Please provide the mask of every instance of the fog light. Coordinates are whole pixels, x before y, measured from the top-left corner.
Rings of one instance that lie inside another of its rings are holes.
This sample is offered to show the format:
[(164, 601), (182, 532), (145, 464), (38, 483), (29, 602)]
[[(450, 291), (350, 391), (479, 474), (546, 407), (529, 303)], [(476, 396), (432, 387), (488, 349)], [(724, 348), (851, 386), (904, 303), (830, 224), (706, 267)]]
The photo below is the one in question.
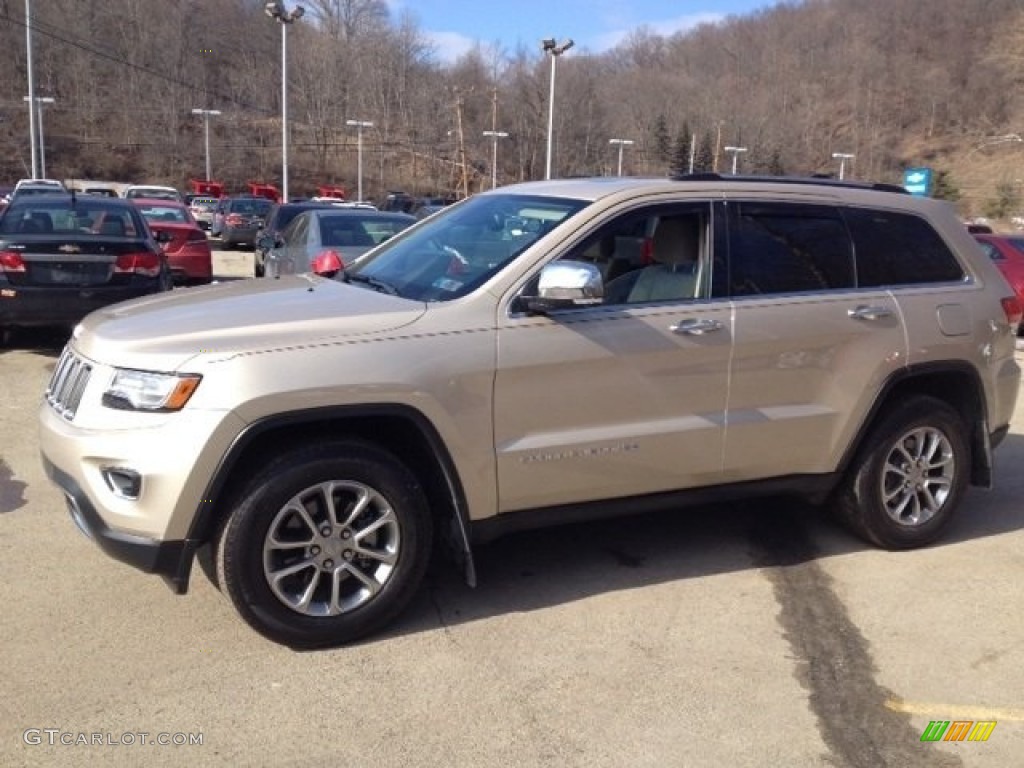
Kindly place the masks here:
[(131, 500), (136, 500), (140, 497), (142, 477), (132, 469), (108, 467), (101, 470), (104, 479), (109, 489), (120, 498)]

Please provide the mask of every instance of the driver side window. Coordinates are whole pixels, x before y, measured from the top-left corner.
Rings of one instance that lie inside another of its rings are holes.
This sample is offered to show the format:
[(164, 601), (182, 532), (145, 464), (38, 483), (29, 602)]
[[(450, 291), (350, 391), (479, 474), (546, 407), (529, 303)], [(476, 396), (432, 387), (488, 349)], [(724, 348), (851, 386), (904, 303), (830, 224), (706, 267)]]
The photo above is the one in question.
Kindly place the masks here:
[(604, 305), (615, 305), (690, 300), (707, 297), (710, 273), (708, 264), (710, 221), (708, 205), (666, 206), (621, 216), (603, 227), (578, 247), (573, 249), (565, 258), (594, 264), (601, 272), (604, 284)]

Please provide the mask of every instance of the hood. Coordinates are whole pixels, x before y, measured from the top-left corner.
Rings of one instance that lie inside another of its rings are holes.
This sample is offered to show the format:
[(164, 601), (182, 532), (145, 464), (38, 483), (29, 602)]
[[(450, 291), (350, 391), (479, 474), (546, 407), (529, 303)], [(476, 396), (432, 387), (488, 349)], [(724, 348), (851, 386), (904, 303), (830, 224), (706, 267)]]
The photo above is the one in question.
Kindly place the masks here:
[(118, 304), (90, 313), (74, 331), (75, 346), (82, 354), (103, 364), (154, 370), (176, 370), (195, 355), (213, 353), (219, 356), (345, 337), (387, 332), (411, 323), (425, 312), (425, 304), (312, 275), (283, 277), (279, 279), (250, 279), (162, 293)]

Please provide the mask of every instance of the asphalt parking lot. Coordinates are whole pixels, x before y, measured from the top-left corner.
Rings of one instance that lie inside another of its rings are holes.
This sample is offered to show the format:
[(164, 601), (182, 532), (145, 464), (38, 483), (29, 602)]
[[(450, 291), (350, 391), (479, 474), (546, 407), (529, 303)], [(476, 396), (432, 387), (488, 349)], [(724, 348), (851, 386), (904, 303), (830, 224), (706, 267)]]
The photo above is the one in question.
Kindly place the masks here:
[[(437, 564), (411, 611), (387, 633), (351, 647), (302, 654), (272, 644), (250, 631), (197, 569), (189, 596), (175, 597), (161, 582), (108, 559), (72, 525), (59, 493), (45, 481), (37, 456), (35, 409), (64, 339), (55, 333), (24, 333), (0, 353), (0, 584), (4, 693), (0, 700), (0, 765), (151, 766), (547, 766), (823, 766), (854, 767), (1011, 766), (1024, 754), (1024, 614), (1019, 605), (1024, 574), (1024, 393), (1010, 435), (996, 453), (997, 487), (992, 492), (972, 489), (951, 532), (934, 548), (898, 554), (872, 550), (812, 510), (782, 500), (701, 508), (512, 536), (478, 551), (479, 587), (470, 590), (444, 562)], [(987, 741), (921, 742), (930, 721), (996, 722)], [(251, 275), (251, 251), (217, 255), (220, 280)]]

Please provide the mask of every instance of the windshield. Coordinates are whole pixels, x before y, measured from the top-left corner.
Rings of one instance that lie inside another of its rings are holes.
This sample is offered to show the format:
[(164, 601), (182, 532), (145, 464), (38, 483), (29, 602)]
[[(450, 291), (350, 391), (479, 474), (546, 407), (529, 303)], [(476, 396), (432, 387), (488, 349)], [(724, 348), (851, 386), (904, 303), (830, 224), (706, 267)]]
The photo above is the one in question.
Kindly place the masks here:
[(448, 301), (465, 295), (484, 283), (541, 237), (587, 205), (587, 201), (536, 196), (488, 194), (474, 197), (441, 213), (387, 242), (371, 254), (346, 269), (346, 277), (375, 286), (388, 286), (396, 295), (423, 301)]
[(143, 215), (149, 222), (156, 223), (191, 223), (190, 217), (183, 206), (176, 206), (154, 204), (139, 208)]
[(128, 203), (113, 206), (103, 198), (96, 196), (82, 196), (73, 201), (70, 195), (66, 198), (35, 198), (14, 203), (4, 213), (0, 221), (0, 234), (54, 234), (61, 235), (140, 236), (144, 229)]

